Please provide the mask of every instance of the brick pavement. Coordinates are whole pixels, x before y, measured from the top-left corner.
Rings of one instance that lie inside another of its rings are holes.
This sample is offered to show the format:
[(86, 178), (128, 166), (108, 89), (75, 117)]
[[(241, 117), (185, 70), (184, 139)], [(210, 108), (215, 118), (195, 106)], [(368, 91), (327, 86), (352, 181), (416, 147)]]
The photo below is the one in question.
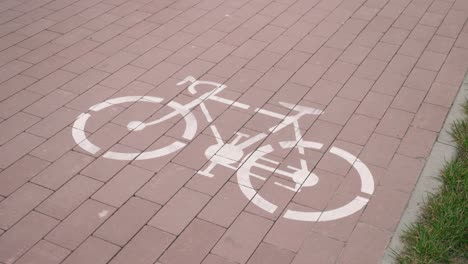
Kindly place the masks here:
[(378, 263), (394, 231), (468, 67), (468, 0), (27, 0), (2, 0), (0, 4), (0, 264), (136, 263), (141, 264), (204, 263), (280, 263)]

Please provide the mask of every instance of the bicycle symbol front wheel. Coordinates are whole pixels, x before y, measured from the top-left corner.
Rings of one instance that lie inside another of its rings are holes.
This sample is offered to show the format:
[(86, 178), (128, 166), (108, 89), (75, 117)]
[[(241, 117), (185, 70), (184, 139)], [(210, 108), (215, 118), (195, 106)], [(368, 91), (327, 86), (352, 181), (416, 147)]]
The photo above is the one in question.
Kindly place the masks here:
[[(249, 158), (237, 172), (237, 180), (241, 191), (253, 204), (269, 213), (273, 214), (278, 208), (278, 206), (267, 200), (256, 191), (251, 181), (252, 169), (257, 165), (259, 160), (263, 160), (266, 155), (273, 152), (273, 147), (269, 144), (258, 149), (251, 154)], [(353, 214), (362, 209), (368, 203), (369, 199), (358, 195), (346, 204), (340, 207), (329, 210), (308, 212), (304, 211), (298, 211), (287, 208), (283, 214), (284, 218), (301, 221), (311, 221), (315, 222), (330, 221), (342, 218)], [(374, 182), (372, 174), (365, 164), (352, 154), (338, 147), (331, 147), (329, 152), (343, 159), (347, 162), (351, 164), (358, 173), (361, 182), (360, 191), (366, 195), (372, 195), (374, 191)], [(309, 141), (301, 143), (304, 148), (320, 149), (323, 145), (316, 142)], [(303, 182), (303, 186), (307, 185), (307, 181), (312, 179), (313, 185), (315, 184), (317, 175), (310, 173), (307, 179)], [(279, 144), (284, 148), (291, 148), (292, 146), (288, 144), (283, 144)]]
[[(85, 132), (86, 123), (94, 114), (111, 106), (120, 104), (141, 102), (158, 104), (162, 102), (164, 98), (148, 96), (127, 96), (125, 97), (113, 98), (97, 104), (90, 107), (88, 112), (83, 113), (78, 116), (73, 125), (72, 134), (74, 141), (84, 150), (94, 155), (102, 150), (100, 147), (89, 140)], [(124, 152), (106, 151), (103, 155), (104, 158), (119, 160), (146, 160), (165, 156), (185, 147), (186, 143), (176, 140), (170, 144), (160, 148), (148, 151), (138, 152)], [(195, 116), (191, 113), (189, 109), (178, 103), (171, 101), (166, 105), (174, 110), (173, 115), (182, 115), (185, 121), (186, 125), (183, 136), (184, 139), (190, 140), (194, 138), (197, 128), (197, 122)], [(131, 130), (140, 130), (144, 129), (144, 123), (137, 121), (129, 122), (128, 129)]]

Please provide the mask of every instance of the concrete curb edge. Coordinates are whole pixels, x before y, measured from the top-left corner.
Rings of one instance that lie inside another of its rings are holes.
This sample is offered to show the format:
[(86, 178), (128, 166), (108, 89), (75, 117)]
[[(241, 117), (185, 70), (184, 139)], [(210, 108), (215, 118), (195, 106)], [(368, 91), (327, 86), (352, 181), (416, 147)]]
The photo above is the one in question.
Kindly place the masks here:
[(382, 260), (382, 264), (394, 264), (394, 252), (400, 252), (403, 248), (403, 244), (400, 238), (407, 226), (417, 221), (421, 208), (429, 193), (434, 193), (440, 185), (440, 182), (435, 178), (439, 177), (439, 172), (443, 169), (445, 162), (454, 158), (456, 153), (455, 145), (452, 141), (449, 132), (454, 121), (463, 118), (464, 115), (462, 107), (468, 97), (468, 73), (461, 86), (444, 123), (444, 125), (433, 147), (430, 155), (427, 159), (424, 168), (419, 177), (410, 199), (390, 242), (386, 249)]

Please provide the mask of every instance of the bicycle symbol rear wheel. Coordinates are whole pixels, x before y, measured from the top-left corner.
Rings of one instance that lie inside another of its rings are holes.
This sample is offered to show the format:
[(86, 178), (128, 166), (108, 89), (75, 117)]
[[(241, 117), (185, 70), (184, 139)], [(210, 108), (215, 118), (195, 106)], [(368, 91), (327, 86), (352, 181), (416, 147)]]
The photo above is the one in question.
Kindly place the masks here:
[[(270, 213), (274, 213), (279, 207), (262, 197), (254, 188), (251, 179), (252, 170), (260, 159), (264, 159), (264, 156), (274, 151), (272, 145), (265, 145), (253, 152), (250, 157), (237, 172), (237, 180), (242, 193), (254, 204), (260, 208)], [(355, 213), (363, 208), (370, 199), (357, 195), (355, 198), (343, 206), (329, 210), (308, 212), (288, 209), (283, 213), (283, 217), (291, 220), (321, 222), (322, 221), (331, 221), (345, 217)], [(337, 147), (330, 147), (329, 153), (336, 155), (352, 165), (359, 175), (361, 183), (360, 192), (367, 195), (372, 195), (374, 191), (374, 182), (372, 174), (365, 164), (352, 154), (344, 150)], [(322, 144), (315, 142), (307, 141), (309, 142), (302, 142), (302, 146), (306, 148), (321, 149)], [(291, 148), (292, 146), (288, 144), (283, 144), (279, 144), (284, 148)], [(309, 173), (309, 177), (316, 177), (313, 173)], [(317, 182), (313, 178), (311, 182)], [(307, 183), (307, 179), (302, 183)]]
[[(93, 114), (105, 109), (111, 106), (126, 103), (135, 103), (140, 102), (153, 103), (157, 104), (162, 102), (164, 98), (148, 96), (127, 96), (125, 97), (113, 98), (97, 104), (90, 107), (88, 112), (83, 113), (78, 116), (73, 125), (72, 134), (74, 141), (84, 150), (94, 155), (102, 149), (90, 141), (87, 137), (85, 131), (86, 124)], [(119, 160), (146, 160), (165, 156), (174, 152), (184, 147), (186, 143), (176, 140), (172, 143), (158, 149), (140, 152), (124, 152), (106, 151), (103, 155), (104, 158)], [(173, 101), (166, 104), (175, 111), (173, 113), (182, 115), (186, 123), (186, 127), (182, 136), (184, 139), (191, 140), (194, 138), (197, 128), (197, 122), (195, 116), (186, 108), (182, 105)], [(144, 130), (145, 124), (139, 121), (129, 122), (128, 129), (131, 130)]]

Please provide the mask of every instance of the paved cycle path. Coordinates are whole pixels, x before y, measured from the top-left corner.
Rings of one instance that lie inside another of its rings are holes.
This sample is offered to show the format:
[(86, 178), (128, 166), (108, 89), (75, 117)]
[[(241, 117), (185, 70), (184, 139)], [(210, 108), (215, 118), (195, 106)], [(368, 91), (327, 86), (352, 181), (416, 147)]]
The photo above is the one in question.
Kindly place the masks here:
[(464, 0), (5, 0), (0, 2), (0, 264), (83, 264), (133, 264), (334, 263), (380, 263), (468, 68), (468, 2)]

